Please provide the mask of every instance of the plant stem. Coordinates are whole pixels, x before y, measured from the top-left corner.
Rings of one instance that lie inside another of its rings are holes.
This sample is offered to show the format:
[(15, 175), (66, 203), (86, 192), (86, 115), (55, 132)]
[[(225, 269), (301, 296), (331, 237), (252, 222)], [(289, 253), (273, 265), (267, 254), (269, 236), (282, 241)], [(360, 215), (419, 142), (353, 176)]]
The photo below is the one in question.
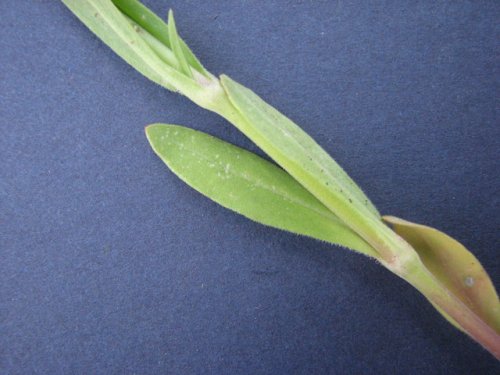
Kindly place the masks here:
[[(181, 93), (203, 108), (217, 113), (234, 125), (255, 143), (290, 175), (320, 201), (330, 211), (362, 239), (371, 250), (370, 255), (374, 257), (385, 267), (414, 286), (451, 322), (500, 359), (500, 337), (496, 330), (498, 319), (488, 319), (498, 311), (498, 306), (481, 315), (484, 303), (480, 303), (477, 312), (473, 310), (476, 305), (469, 302), (467, 292), (463, 298), (431, 268), (427, 268), (420, 247), (407, 238), (408, 242), (384, 223), (379, 213), (363, 192), (319, 145), (290, 120), (266, 103), (254, 93), (223, 75), (219, 79), (206, 70), (178, 35), (171, 10), (168, 25), (136, 0), (62, 0), (96, 35), (145, 76), (170, 90)], [(464, 264), (470, 264), (468, 252), (464, 249), (457, 257)], [(482, 300), (498, 297), (492, 284)], [(490, 281), (484, 270), (475, 271)], [(444, 248), (449, 249), (446, 239)], [(456, 256), (447, 251), (446, 255)]]
[(500, 360), (500, 335), (479, 317), (467, 306), (432, 275), (420, 260), (418, 263), (414, 263), (412, 267), (405, 267), (406, 272), (403, 274), (398, 273), (385, 265), (388, 269), (408, 282), (419, 291), (431, 302), (442, 310), (458, 324), (461, 329), (498, 359)]
[[(500, 335), (480, 318), (458, 298), (432, 275), (422, 262), (413, 248), (402, 238), (382, 222), (369, 217), (365, 217), (361, 214), (354, 217), (352, 211), (345, 218), (338, 201), (321, 201), (357, 233), (373, 246), (380, 256), (379, 260), (383, 266), (408, 282), (423, 294), (432, 303), (450, 316), (467, 334), (500, 360)], [(249, 129), (247, 121), (232, 104), (217, 79), (207, 88), (204, 103), (199, 103), (205, 108), (217, 113), (233, 124), (247, 135), (251, 140), (256, 141), (257, 134), (247, 131)], [(269, 152), (273, 145), (260, 138), (258, 144), (265, 152)], [(297, 171), (292, 169), (286, 169), (290, 174), (302, 183)], [(316, 190), (317, 186), (303, 185), (318, 197)], [(279, 163), (281, 162), (274, 156), (273, 158)]]

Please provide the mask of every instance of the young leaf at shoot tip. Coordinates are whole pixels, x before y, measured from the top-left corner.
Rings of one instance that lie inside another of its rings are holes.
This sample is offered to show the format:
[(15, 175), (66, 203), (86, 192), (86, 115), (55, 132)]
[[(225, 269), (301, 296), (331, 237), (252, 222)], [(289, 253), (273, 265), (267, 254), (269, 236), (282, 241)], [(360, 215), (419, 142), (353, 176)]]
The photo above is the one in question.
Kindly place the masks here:
[(183, 51), (181, 47), (180, 42), (175, 23), (175, 20), (173, 15), (173, 11), (170, 9), (168, 13), (168, 31), (169, 39), (171, 47), (179, 62), (182, 70), (188, 77), (192, 78), (193, 76), (191, 69), (187, 61)]

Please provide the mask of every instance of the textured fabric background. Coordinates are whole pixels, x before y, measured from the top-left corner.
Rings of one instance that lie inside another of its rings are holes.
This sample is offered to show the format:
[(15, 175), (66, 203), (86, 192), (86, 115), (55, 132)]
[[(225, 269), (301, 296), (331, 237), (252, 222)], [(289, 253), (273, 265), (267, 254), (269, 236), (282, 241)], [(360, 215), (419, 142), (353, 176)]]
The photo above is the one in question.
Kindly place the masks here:
[[(228, 123), (146, 80), (102, 44), (59, 1), (39, 0), (0, 1), (0, 281), (0, 374), (499, 374), (500, 366), (488, 353), (444, 321), (416, 291), (372, 261), (333, 246), (258, 225), (212, 203), (178, 180), (151, 151), (144, 135), (144, 126), (157, 121), (191, 126), (256, 152), (256, 147)], [(499, 162), (500, 130), (498, 122), (500, 3), (496, 1), (149, 1), (145, 3), (164, 16), (170, 6), (175, 10), (179, 32), (210, 71), (227, 74), (246, 85), (297, 122), (325, 148), (367, 192), (380, 211), (441, 228), (473, 250), (499, 286), (500, 282), (499, 241)]]

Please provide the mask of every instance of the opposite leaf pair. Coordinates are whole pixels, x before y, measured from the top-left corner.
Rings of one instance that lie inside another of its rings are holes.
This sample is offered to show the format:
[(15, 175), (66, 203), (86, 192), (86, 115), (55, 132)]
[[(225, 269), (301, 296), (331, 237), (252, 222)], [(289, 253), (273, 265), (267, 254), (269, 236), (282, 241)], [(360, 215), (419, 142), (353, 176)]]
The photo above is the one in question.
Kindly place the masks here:
[[(181, 93), (202, 107), (221, 115), (245, 134), (278, 164), (281, 168), (255, 155), (200, 132), (173, 125), (153, 125), (147, 128), (147, 136), (154, 150), (177, 175), (191, 186), (222, 205), (264, 224), (344, 246), (376, 259), (387, 268), (414, 286), (454, 325), (476, 340), (494, 355), (500, 359), (500, 302), (491, 281), (477, 259), (458, 242), (437, 230), (392, 217), (382, 217), (362, 191), (330, 156), (308, 135), (289, 119), (248, 89), (223, 74), (219, 79), (206, 70), (178, 35), (171, 11), (168, 25), (136, 0), (63, 0), (65, 4), (100, 38), (118, 54), (145, 76), (168, 89)], [(393, 231), (384, 221), (395, 226)]]

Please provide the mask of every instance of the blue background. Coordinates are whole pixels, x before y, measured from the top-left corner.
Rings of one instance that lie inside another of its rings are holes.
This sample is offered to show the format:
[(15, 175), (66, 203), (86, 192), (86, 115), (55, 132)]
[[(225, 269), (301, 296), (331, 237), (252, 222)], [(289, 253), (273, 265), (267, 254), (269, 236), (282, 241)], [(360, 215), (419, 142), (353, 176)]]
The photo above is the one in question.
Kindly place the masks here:
[[(500, 371), (493, 357), (442, 319), (416, 290), (368, 259), (330, 245), (261, 226), (216, 205), (181, 182), (155, 157), (144, 135), (144, 126), (157, 121), (191, 126), (256, 152), (256, 147), (226, 121), (144, 79), (91, 34), (59, 1), (0, 1), (0, 250), (0, 374), (492, 374)], [(208, 69), (217, 74), (225, 73), (248, 86), (300, 125), (330, 152), (367, 193), (382, 212), (440, 228), (465, 244), (477, 255), (498, 287), (500, 279), (499, 246), (499, 161), (500, 131), (498, 122), (500, 3), (496, 1), (394, 1), (374, 2), (314, 1), (150, 1), (145, 3), (164, 16), (169, 6), (175, 10), (179, 31)]]

